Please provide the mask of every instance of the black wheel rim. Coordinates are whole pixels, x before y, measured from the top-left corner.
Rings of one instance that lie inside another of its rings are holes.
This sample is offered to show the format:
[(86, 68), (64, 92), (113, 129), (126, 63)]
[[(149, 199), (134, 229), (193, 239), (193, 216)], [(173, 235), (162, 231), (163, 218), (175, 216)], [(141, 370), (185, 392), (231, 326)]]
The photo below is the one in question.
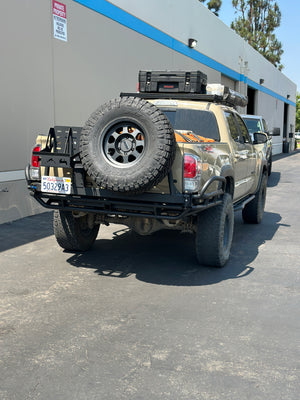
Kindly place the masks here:
[(139, 161), (144, 154), (146, 143), (145, 135), (139, 126), (130, 122), (122, 122), (115, 125), (108, 129), (104, 136), (102, 143), (102, 151), (107, 160), (113, 165), (121, 168), (133, 165)]

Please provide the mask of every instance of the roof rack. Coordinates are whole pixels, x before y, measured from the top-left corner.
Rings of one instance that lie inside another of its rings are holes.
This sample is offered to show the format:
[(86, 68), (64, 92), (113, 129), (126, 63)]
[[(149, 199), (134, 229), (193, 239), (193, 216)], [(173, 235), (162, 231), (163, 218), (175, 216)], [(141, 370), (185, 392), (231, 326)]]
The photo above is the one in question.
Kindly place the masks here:
[(239, 94), (239, 93), (227, 88), (228, 92), (224, 93), (223, 95), (215, 94), (208, 94), (186, 93), (164, 93), (160, 92), (154, 93), (145, 93), (147, 92), (139, 93), (120, 93), (120, 97), (137, 97), (145, 99), (157, 99), (180, 100), (203, 101), (218, 103), (234, 107), (235, 106), (239, 106), (243, 107), (247, 105), (248, 101), (246, 97)]
[(149, 93), (145, 92), (139, 93), (141, 92), (133, 93), (120, 92), (120, 97), (124, 97), (131, 96), (137, 97), (145, 99), (166, 99), (189, 100), (193, 100), (212, 101), (210, 102), (217, 101), (221, 101), (223, 97), (216, 95), (207, 94), (187, 93), (169, 93), (159, 92), (153, 93), (149, 92)]

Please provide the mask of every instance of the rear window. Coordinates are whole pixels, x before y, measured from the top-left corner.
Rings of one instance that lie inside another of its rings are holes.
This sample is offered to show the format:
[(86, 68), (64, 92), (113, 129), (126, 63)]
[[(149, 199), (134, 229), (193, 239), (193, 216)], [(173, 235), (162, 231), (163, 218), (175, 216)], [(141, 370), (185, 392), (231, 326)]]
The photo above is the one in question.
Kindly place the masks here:
[(220, 136), (217, 121), (215, 116), (212, 112), (201, 110), (182, 109), (170, 110), (162, 109), (162, 110), (169, 120), (171, 124), (175, 130), (189, 130), (198, 135), (218, 141), (220, 140)]

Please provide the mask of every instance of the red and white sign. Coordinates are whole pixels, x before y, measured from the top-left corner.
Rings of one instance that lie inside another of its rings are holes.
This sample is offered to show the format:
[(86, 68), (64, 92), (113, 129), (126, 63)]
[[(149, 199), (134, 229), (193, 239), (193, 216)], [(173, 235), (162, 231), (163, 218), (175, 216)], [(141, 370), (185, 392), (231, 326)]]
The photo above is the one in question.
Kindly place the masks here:
[(52, 4), (53, 24), (54, 38), (61, 39), (59, 40), (67, 41), (67, 22), (66, 5), (55, 0), (52, 0)]

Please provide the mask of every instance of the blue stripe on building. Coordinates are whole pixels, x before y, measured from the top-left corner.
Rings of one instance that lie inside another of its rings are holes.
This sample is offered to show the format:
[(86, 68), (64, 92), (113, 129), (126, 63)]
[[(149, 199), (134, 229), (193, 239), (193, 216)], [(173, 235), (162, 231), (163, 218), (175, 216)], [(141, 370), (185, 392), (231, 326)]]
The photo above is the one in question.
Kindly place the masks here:
[(134, 16), (105, 0), (73, 0), (119, 23), (124, 26), (141, 34), (167, 47), (223, 74), (237, 81), (240, 81), (246, 83), (251, 87), (282, 101), (296, 107), (295, 103), (267, 88), (262, 86), (243, 75), (229, 68), (207, 56), (193, 49), (191, 49), (185, 44)]

